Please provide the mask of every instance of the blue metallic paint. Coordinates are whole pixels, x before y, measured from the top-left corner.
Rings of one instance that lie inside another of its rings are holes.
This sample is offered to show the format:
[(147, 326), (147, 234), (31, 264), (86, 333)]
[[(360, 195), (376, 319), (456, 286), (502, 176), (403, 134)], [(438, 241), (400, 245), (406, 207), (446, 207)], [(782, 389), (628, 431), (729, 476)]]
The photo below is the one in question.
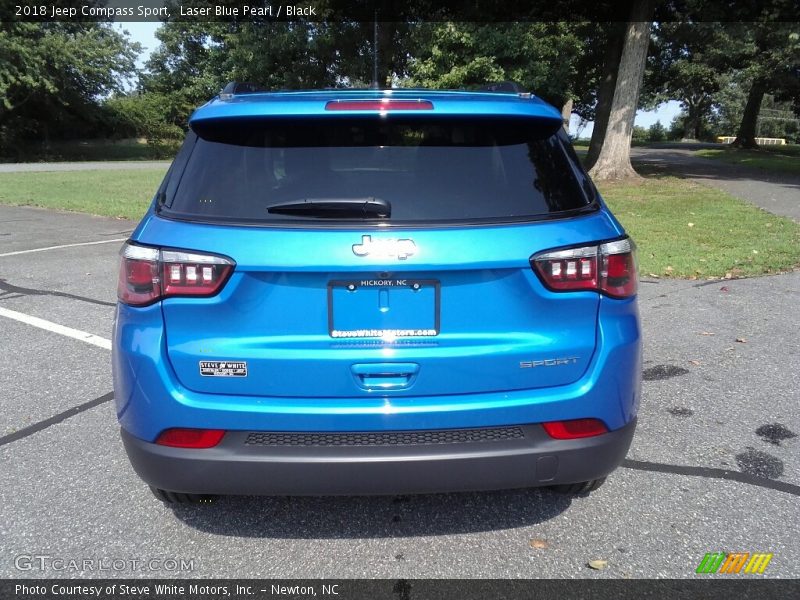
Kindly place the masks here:
[(607, 300), (625, 313), (625, 320), (608, 328), (602, 328), (598, 348), (586, 373), (574, 383), (545, 389), (426, 397), (373, 394), (355, 395), (350, 398), (294, 398), (239, 396), (191, 392), (179, 383), (167, 357), (162, 319), (157, 306), (138, 309), (120, 306), (118, 326), (114, 336), (114, 367), (117, 410), (121, 425), (138, 438), (152, 442), (165, 427), (223, 428), (232, 430), (297, 431), (360, 431), (493, 426), (592, 417), (602, 419), (611, 430), (620, 428), (635, 416), (640, 394), (640, 356), (638, 318), (634, 301)]

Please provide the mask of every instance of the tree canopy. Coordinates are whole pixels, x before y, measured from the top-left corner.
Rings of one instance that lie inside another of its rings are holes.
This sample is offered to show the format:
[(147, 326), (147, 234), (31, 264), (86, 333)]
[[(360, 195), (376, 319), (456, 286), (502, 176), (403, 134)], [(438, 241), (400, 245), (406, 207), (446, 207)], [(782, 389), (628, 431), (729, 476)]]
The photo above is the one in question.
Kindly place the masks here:
[[(219, 92), (228, 80), (249, 81), (270, 89), (365, 87), (371, 84), (375, 65), (379, 87), (471, 88), (493, 81), (513, 80), (558, 107), (568, 116), (570, 110), (596, 123), (588, 163), (595, 162), (605, 141), (626, 42), (626, 24), (570, 21), (489, 22), (423, 21), (418, 14), (423, 5), (446, 16), (446, 7), (435, 8), (429, 0), (417, 0), (404, 4), (394, 23), (361, 21), (297, 19), (287, 22), (256, 18), (229, 22), (167, 21), (155, 32), (160, 43), (139, 72), (134, 65), (141, 48), (115, 26), (102, 23), (38, 23), (7, 21), (0, 24), (0, 150), (12, 148), (17, 140), (79, 137), (137, 135), (155, 139), (178, 137), (193, 109)], [(699, 138), (738, 132), (742, 145), (753, 145), (762, 104), (769, 101), (772, 132), (780, 121), (792, 132), (791, 117), (800, 113), (800, 29), (796, 23), (770, 19), (770, 11), (784, 0), (766, 0), (757, 7), (730, 6), (732, 11), (745, 11), (738, 22), (699, 22), (680, 18), (679, 7), (699, 11), (706, 0), (685, 0), (681, 3), (659, 3), (649, 35), (642, 39), (650, 46), (640, 98), (630, 94), (627, 114), (671, 100), (679, 101), (684, 112), (670, 130), (652, 134)], [(337, 0), (319, 0), (319, 7), (334, 10)]]
[(559, 106), (569, 98), (574, 99), (588, 93), (585, 84), (587, 74), (580, 69), (589, 28), (587, 24), (568, 22), (546, 23), (542, 22), (489, 24), (472, 22), (466, 23), (445, 22), (424, 24), (416, 31), (413, 57), (410, 62), (408, 84), (424, 87), (459, 89), (478, 86), (493, 81), (515, 81), (526, 89), (535, 90), (536, 94)]
[(90, 129), (97, 120), (99, 102), (110, 94), (124, 92), (126, 84), (135, 76), (135, 59), (141, 48), (109, 24), (91, 23), (36, 23), (5, 21), (0, 24), (0, 104), (0, 145), (6, 146), (23, 136), (65, 135), (79, 129)]

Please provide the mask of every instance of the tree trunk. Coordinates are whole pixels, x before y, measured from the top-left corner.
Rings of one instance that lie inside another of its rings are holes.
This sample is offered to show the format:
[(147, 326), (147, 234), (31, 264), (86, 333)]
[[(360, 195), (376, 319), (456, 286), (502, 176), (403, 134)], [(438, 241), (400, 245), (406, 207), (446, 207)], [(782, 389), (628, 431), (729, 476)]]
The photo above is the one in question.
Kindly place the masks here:
[(627, 26), (624, 46), (617, 77), (606, 134), (597, 161), (590, 170), (590, 174), (594, 180), (608, 180), (638, 177), (630, 162), (630, 151), (632, 132), (646, 60), (650, 29), (655, 0), (645, 0), (634, 4), (631, 13), (631, 20)]
[(765, 87), (763, 81), (757, 80), (754, 81), (749, 93), (739, 130), (736, 138), (731, 145), (740, 148), (759, 148), (756, 139), (756, 134), (757, 122), (761, 106), (765, 92)]
[(685, 117), (683, 121), (683, 129), (682, 140), (696, 140), (696, 130), (697, 108), (694, 100), (694, 96), (682, 99), (683, 110), (685, 113)]
[(562, 106), (561, 113), (563, 122), (563, 126), (567, 134), (569, 134), (569, 128), (573, 105), (573, 98), (568, 98)]
[(392, 40), (394, 23), (383, 22), (379, 24), (378, 35), (378, 46), (379, 50), (378, 61), (378, 81), (379, 87), (385, 89), (391, 87)]
[(684, 119), (682, 140), (690, 140), (692, 135), (691, 130), (692, 132), (691, 120), (688, 114), (685, 120)]
[(610, 23), (609, 28), (609, 37), (604, 58), (602, 79), (599, 83), (595, 111), (594, 125), (585, 164), (587, 169), (591, 168), (598, 158), (606, 132), (617, 78), (617, 73), (625, 39), (624, 30), (619, 28), (619, 23)]

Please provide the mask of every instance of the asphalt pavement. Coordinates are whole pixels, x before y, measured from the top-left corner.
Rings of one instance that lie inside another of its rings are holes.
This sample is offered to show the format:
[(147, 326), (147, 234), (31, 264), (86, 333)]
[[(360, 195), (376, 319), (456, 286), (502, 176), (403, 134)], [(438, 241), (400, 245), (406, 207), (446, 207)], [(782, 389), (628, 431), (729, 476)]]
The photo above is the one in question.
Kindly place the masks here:
[[(170, 508), (155, 500), (130, 468), (120, 441), (111, 396), (110, 351), (7, 315), (26, 315), (110, 340), (120, 244), (134, 226), (132, 222), (35, 209), (0, 206), (0, 349), (5, 363), (0, 371), (0, 550), (0, 577), (376, 577), (399, 578), (442, 577), (556, 578), (695, 577), (695, 568), (707, 552), (772, 552), (774, 556), (763, 577), (799, 577), (800, 561), (797, 520), (800, 491), (800, 348), (797, 343), (797, 305), (800, 300), (800, 273), (722, 282), (646, 280), (641, 283), (640, 303), (645, 336), (644, 393), (637, 433), (627, 461), (600, 490), (586, 496), (566, 497), (542, 490), (368, 498), (223, 498), (212, 504)], [(78, 569), (54, 570), (52, 560), (77, 561)], [(43, 569), (25, 557), (47, 555)], [(604, 570), (589, 569), (591, 560), (607, 560)], [(116, 564), (119, 569), (99, 570), (99, 564)]]

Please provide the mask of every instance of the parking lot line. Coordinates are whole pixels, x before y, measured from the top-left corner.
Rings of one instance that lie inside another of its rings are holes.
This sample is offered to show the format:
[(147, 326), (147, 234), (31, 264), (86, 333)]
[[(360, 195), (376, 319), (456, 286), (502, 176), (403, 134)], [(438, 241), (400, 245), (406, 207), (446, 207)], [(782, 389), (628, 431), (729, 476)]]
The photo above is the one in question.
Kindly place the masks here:
[(111, 340), (92, 334), (29, 315), (1, 307), (0, 308), (0, 316), (5, 317), (49, 331), (84, 342), (109, 350), (111, 349)]
[(34, 253), (52, 250), (59, 249), (83, 246), (96, 245), (110, 243), (117, 243), (126, 241), (127, 238), (114, 238), (114, 239), (77, 243), (68, 244), (25, 250), (2, 253), (0, 253), (0, 257), (14, 256), (23, 254)]

